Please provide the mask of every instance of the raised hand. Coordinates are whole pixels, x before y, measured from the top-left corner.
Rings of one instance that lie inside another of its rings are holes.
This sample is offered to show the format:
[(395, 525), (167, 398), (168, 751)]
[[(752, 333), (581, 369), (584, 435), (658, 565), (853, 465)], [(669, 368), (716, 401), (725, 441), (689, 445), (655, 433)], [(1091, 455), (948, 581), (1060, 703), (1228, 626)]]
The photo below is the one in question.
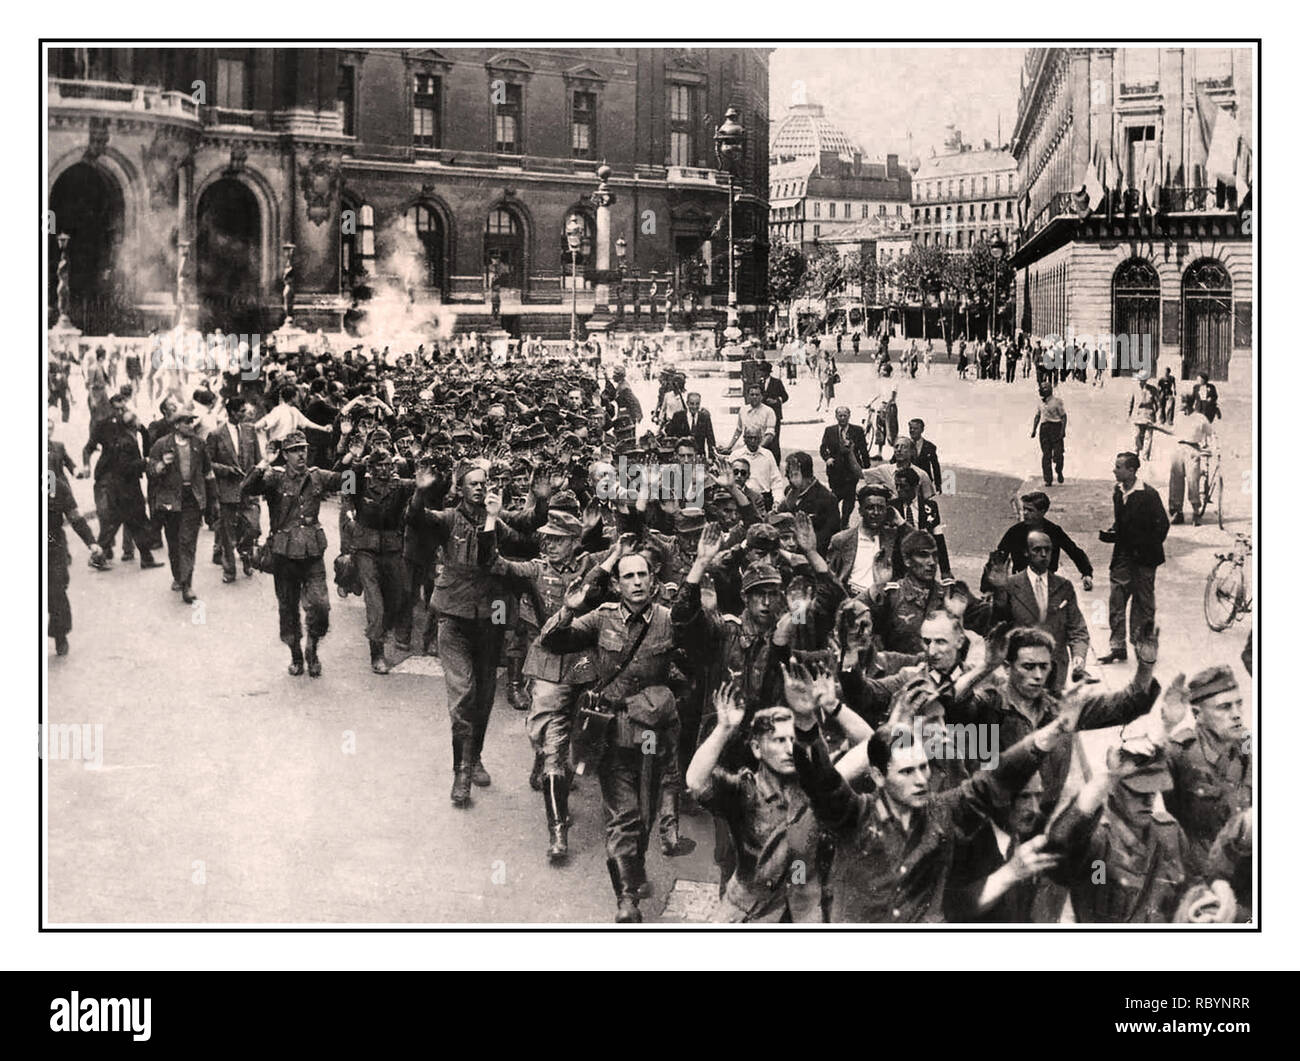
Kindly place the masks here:
[(1160, 713), (1166, 734), (1172, 733), (1183, 720), (1188, 712), (1188, 694), (1185, 684), (1185, 675), (1180, 672), (1173, 680), (1165, 691), (1161, 704)]
[(1023, 881), (1055, 868), (1063, 857), (1061, 853), (1051, 853), (1045, 850), (1048, 839), (1047, 833), (1041, 833), (1015, 849), (1009, 862), (1010, 870), (1017, 881)]
[(728, 733), (733, 732), (744, 722), (744, 708), (737, 696), (734, 683), (729, 681), (723, 684), (714, 695), (713, 701), (716, 713), (718, 728)]
[(1148, 621), (1136, 635), (1134, 641), (1134, 651), (1139, 664), (1149, 667), (1154, 665), (1158, 658), (1159, 640), (1159, 629)]
[(1011, 623), (1003, 622), (994, 627), (985, 638), (986, 650), (984, 669), (987, 673), (991, 673), (1005, 662)]
[(503, 504), (501, 494), (497, 492), (489, 492), (485, 498), (484, 505), (487, 516), (494, 518), (499, 516), (501, 512)]
[(595, 529), (601, 523), (601, 513), (598, 504), (593, 500), (587, 504), (583, 511), (582, 518), (582, 525), (584, 532)]
[(782, 670), (786, 703), (800, 721), (807, 722), (814, 719), (816, 710), (812, 695), (812, 680), (806, 669), (800, 663), (782, 664)]
[(702, 531), (697, 550), (697, 561), (706, 564), (712, 560), (720, 550), (723, 534), (721, 526), (715, 523), (708, 523)]
[(794, 536), (799, 547), (805, 554), (811, 551), (816, 551), (817, 545), (815, 532), (808, 514), (804, 512), (796, 512), (794, 520)]
[(835, 677), (832, 673), (824, 669), (819, 669), (814, 676), (812, 684), (812, 695), (815, 707), (823, 714), (834, 713), (839, 704), (839, 694)]
[(701, 579), (700, 588), (700, 595), (701, 605), (706, 611), (716, 612), (718, 608), (718, 600), (715, 586), (712, 579), (706, 575)]

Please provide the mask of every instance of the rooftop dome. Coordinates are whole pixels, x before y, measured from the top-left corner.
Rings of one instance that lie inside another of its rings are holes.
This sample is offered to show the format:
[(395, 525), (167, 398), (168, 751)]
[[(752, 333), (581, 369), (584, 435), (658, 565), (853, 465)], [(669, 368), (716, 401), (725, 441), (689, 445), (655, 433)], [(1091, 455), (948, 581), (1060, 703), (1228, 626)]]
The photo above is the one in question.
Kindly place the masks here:
[(851, 161), (855, 152), (861, 154), (860, 150), (839, 127), (825, 117), (822, 104), (806, 103), (791, 107), (770, 138), (769, 155), (777, 159), (789, 157), (819, 159), (822, 152), (833, 152), (846, 161)]

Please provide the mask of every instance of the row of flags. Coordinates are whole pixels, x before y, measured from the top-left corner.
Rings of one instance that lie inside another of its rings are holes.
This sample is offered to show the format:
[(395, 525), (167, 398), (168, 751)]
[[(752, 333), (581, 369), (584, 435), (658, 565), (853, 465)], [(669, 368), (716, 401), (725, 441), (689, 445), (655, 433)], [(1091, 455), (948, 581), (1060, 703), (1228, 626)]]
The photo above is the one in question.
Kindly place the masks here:
[[(1137, 191), (1140, 211), (1154, 214), (1159, 209), (1162, 189), (1173, 183), (1169, 163), (1164, 157), (1162, 144), (1157, 142), (1149, 146), (1135, 166), (1137, 172), (1125, 174), (1123, 159), (1119, 158), (1104, 144), (1097, 142), (1094, 146), (1085, 182), (1076, 195), (1076, 204), (1090, 213), (1113, 203), (1112, 191), (1128, 187)], [(1202, 86), (1198, 86), (1196, 95), (1198, 128), (1206, 154), (1204, 173), (1198, 183), (1212, 189), (1219, 183), (1234, 186), (1237, 192), (1238, 209), (1242, 209), (1253, 186), (1253, 154), (1247, 137), (1242, 134), (1237, 117), (1217, 105)]]

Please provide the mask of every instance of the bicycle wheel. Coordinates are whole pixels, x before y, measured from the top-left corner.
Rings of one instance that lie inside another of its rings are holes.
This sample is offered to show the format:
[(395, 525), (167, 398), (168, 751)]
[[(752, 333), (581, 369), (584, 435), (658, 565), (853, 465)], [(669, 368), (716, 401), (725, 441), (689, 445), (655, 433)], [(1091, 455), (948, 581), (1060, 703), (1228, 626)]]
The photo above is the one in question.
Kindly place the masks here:
[(1207, 577), (1204, 599), (1204, 613), (1208, 626), (1215, 632), (1226, 630), (1235, 617), (1242, 591), (1240, 571), (1230, 559), (1221, 559)]
[(1224, 525), (1224, 507), (1223, 502), (1224, 492), (1222, 475), (1217, 476), (1216, 489), (1216, 511), (1218, 526), (1221, 531)]

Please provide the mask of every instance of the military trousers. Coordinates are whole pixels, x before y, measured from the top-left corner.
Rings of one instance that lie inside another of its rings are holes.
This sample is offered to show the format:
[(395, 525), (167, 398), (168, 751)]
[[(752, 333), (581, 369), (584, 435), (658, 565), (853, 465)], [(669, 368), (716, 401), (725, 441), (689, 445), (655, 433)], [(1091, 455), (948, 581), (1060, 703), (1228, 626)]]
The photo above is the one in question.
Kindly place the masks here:
[(273, 575), (279, 611), (280, 640), (289, 645), (300, 643), (302, 635), (302, 620), (300, 611), (306, 614), (307, 635), (318, 640), (328, 632), (330, 608), (328, 584), (324, 562), (321, 556), (296, 558), (275, 554), (274, 559)]
[(667, 758), (676, 753), (668, 741), (661, 741), (653, 754), (645, 754), (641, 745), (629, 747), (611, 746), (606, 749), (599, 770), (606, 839), (607, 856), (612, 859), (635, 859), (642, 865), (649, 833), (648, 822), (658, 807), (662, 778)]
[(570, 755), (570, 740), (578, 686), (535, 678), (531, 682), (531, 705), (526, 720), (526, 729), (534, 750), (543, 756), (543, 772), (547, 775), (564, 776), (569, 769)]
[(353, 553), (362, 587), (366, 613), (366, 638), (373, 642), (383, 641), (389, 631), (396, 626), (405, 606), (406, 590), (406, 571), (400, 551), (381, 552), (358, 550)]
[(67, 549), (61, 543), (56, 546), (49, 546), (47, 558), (48, 588), (48, 636), (56, 638), (65, 637), (72, 629), (72, 613), (67, 593), (70, 580), (69, 561)]
[(243, 502), (220, 502), (215, 554), (221, 557), (224, 575), (232, 576), (236, 574), (236, 554), (245, 558), (251, 557), (253, 546), (260, 533), (260, 507), (255, 497)]
[(481, 752), (496, 693), (497, 669), (506, 627), (486, 619), (473, 619), (439, 613), (438, 619), (438, 641), (439, 657), (444, 671), (455, 763), (459, 763), (465, 748), (477, 758)]

